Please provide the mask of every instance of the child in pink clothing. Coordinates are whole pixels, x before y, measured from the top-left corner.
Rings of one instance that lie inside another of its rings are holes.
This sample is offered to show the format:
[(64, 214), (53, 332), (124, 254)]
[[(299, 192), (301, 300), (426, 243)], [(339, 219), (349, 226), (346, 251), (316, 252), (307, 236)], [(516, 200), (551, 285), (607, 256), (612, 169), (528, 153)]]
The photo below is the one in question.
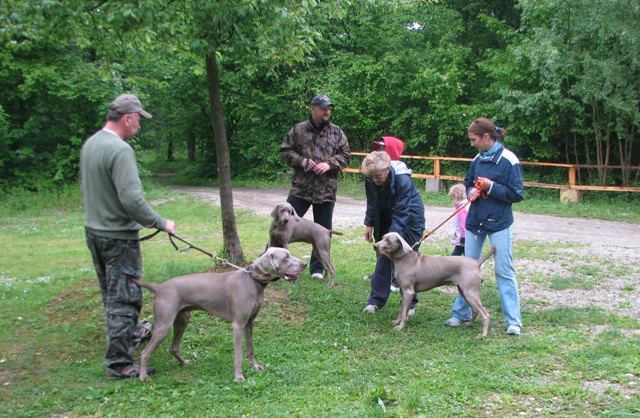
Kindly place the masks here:
[[(464, 247), (466, 231), (466, 220), (468, 212), (468, 208), (466, 207), (459, 211), (453, 219), (454, 224), (454, 228), (452, 233), (451, 242), (455, 247), (451, 255), (454, 256), (460, 256), (464, 255)], [(456, 210), (467, 204), (466, 191), (464, 184), (456, 184), (451, 187), (448, 194), (452, 199)]]

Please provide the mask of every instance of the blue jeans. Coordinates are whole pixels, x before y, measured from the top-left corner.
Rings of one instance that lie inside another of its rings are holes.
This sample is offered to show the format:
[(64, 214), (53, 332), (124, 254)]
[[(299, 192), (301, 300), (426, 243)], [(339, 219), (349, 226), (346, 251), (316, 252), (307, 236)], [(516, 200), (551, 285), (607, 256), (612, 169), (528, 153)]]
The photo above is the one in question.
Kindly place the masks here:
[[(515, 270), (513, 266), (512, 251), (512, 233), (510, 227), (500, 231), (488, 234), (476, 235), (467, 230), (465, 244), (465, 252), (467, 257), (474, 259), (480, 259), (482, 255), (482, 251), (487, 235), (491, 246), (496, 248), (496, 253), (494, 254), (495, 264), (495, 275), (501, 299), (502, 311), (507, 327), (513, 325), (522, 327), (520, 301)], [(452, 317), (465, 321), (470, 321), (472, 312), (470, 307), (462, 296), (458, 295), (455, 301), (451, 314)]]

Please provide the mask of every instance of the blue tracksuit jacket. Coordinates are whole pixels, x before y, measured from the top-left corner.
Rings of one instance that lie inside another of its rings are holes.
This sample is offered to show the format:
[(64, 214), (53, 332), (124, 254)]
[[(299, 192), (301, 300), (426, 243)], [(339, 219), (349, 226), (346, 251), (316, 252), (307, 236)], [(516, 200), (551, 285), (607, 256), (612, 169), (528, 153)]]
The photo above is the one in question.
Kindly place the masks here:
[(489, 191), (487, 199), (480, 197), (471, 203), (466, 222), (466, 229), (475, 234), (485, 234), (500, 231), (510, 226), (513, 222), (512, 204), (524, 200), (524, 191), (522, 167), (516, 155), (505, 147), (487, 161), (481, 161), (480, 154), (475, 157), (471, 164), (464, 181), (468, 193), (475, 187), (475, 183), (479, 177), (484, 177), (493, 181), (493, 185)]

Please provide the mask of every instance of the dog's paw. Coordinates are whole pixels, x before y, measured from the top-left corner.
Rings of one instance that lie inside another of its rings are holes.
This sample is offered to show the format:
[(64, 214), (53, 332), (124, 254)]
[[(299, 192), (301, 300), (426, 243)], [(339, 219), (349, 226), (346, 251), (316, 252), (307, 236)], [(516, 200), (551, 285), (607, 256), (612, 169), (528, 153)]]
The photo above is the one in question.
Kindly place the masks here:
[(254, 369), (262, 372), (263, 371), (265, 370), (265, 367), (261, 365), (256, 363), (256, 364), (253, 365)]
[(239, 375), (234, 376), (234, 380), (240, 382), (244, 382), (246, 380), (244, 376), (241, 374)]
[(139, 374), (139, 380), (142, 382), (151, 382), (152, 380), (150, 376), (146, 375)]
[(482, 333), (481, 333), (479, 334), (474, 338), (479, 339), (483, 339), (487, 337), (488, 336)]
[(402, 331), (404, 328), (404, 324), (400, 324), (393, 328), (394, 331)]

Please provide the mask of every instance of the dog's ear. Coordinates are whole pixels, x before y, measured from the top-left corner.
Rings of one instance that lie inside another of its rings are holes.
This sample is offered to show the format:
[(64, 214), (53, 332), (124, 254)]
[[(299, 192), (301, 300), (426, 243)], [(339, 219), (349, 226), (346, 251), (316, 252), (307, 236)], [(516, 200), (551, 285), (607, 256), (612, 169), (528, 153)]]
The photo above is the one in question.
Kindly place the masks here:
[(412, 248), (402, 237), (399, 233), (394, 232), (389, 234), (388, 239), (395, 241), (397, 248), (396, 254), (403, 256), (412, 252), (414, 252)]
[(277, 216), (278, 211), (281, 205), (279, 204), (275, 206), (271, 213), (271, 217), (275, 219)]
[(274, 262), (275, 258), (274, 252), (276, 251), (273, 247), (270, 248), (257, 259), (249, 266), (249, 270), (251, 270), (252, 277), (256, 280), (263, 282), (268, 282), (274, 279), (278, 274), (277, 268)]
[(405, 253), (408, 254), (414, 251), (412, 247), (403, 239), (400, 236), (400, 240), (402, 244), (402, 247)]

